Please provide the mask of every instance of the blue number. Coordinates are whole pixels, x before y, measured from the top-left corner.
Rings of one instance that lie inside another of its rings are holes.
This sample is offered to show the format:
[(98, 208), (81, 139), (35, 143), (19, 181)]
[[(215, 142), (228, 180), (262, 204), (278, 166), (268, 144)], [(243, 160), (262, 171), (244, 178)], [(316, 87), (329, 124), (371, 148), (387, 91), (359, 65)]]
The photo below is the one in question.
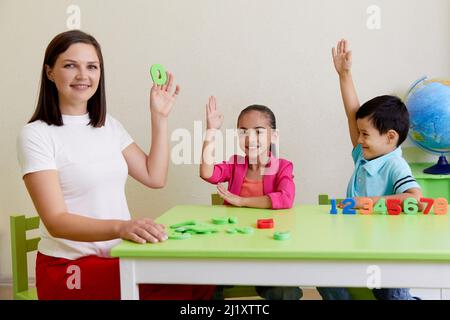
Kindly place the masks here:
[(336, 214), (338, 213), (336, 205), (336, 201), (337, 200), (333, 199), (331, 201), (331, 207), (330, 214)]
[(356, 206), (356, 201), (353, 199), (349, 198), (342, 201), (342, 203), (344, 206), (343, 210), (343, 214), (353, 215), (356, 214), (356, 210), (354, 210), (355, 204)]

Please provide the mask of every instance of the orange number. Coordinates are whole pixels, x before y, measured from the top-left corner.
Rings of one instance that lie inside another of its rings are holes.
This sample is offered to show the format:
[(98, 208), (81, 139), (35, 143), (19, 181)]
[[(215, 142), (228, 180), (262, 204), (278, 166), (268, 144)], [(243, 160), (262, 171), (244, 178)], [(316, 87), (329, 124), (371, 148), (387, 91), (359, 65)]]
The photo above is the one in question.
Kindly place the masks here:
[(373, 200), (369, 198), (362, 198), (360, 199), (362, 207), (360, 210), (360, 213), (364, 215), (369, 215), (373, 213)]
[(448, 208), (448, 201), (444, 198), (439, 198), (435, 200), (434, 207), (434, 214), (437, 215), (443, 215), (447, 214)]

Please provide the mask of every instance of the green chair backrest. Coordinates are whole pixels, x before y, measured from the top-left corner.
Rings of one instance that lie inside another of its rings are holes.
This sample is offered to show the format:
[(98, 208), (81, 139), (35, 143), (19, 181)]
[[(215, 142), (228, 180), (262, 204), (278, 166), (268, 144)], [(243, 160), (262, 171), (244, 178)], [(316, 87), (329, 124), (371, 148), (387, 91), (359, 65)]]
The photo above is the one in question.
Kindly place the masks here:
[(40, 239), (39, 237), (27, 239), (26, 234), (27, 231), (37, 229), (39, 226), (40, 220), (39, 216), (36, 216), (27, 218), (23, 215), (18, 215), (14, 216), (10, 216), (11, 248), (12, 260), (13, 290), (13, 298), (19, 300), (30, 300), (37, 299), (36, 290), (28, 288), (28, 274), (27, 253), (37, 250)]
[[(358, 300), (376, 300), (374, 295), (373, 295), (372, 291), (367, 288), (348, 288), (350, 294), (353, 299)], [(328, 195), (323, 195), (323, 194), (318, 196), (318, 201), (319, 205), (327, 205), (331, 204), (331, 200)], [(336, 199), (337, 204), (345, 199)]]
[[(330, 200), (328, 195), (319, 195), (318, 198), (318, 204), (321, 205), (327, 205), (331, 204), (331, 198)], [(338, 203), (344, 200), (345, 199), (335, 199), (337, 203)]]
[(224, 203), (223, 197), (222, 199), (219, 195), (220, 194), (214, 193), (212, 194), (211, 195), (211, 204), (214, 205), (223, 205)]

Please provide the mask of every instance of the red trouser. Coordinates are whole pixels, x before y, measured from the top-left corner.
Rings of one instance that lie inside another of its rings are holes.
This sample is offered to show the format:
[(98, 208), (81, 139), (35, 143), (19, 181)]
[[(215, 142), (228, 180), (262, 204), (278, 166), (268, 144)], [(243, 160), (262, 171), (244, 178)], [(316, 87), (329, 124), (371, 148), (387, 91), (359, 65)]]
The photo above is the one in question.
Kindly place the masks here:
[[(120, 299), (120, 277), (119, 262), (118, 258), (103, 258), (95, 256), (89, 256), (74, 260), (53, 257), (44, 255), (38, 252), (36, 262), (36, 285), (39, 299), (50, 300), (62, 300), (66, 299), (81, 300), (116, 300)], [(215, 286), (201, 285), (161, 285), (143, 284), (139, 286), (139, 294), (141, 300), (202, 300), (211, 299), (215, 290)]]

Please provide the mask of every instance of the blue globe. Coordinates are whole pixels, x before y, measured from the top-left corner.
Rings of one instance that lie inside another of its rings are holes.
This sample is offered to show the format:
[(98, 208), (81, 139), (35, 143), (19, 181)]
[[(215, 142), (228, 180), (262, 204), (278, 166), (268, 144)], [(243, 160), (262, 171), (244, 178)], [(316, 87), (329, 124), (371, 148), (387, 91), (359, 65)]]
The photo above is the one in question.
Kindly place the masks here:
[(441, 155), (439, 162), (444, 167), (438, 168), (434, 168), (438, 171), (430, 170), (426, 173), (445, 174), (450, 174), (450, 168), (444, 154), (450, 153), (450, 80), (434, 79), (423, 78), (414, 83), (409, 92), (406, 98), (406, 105), (410, 114), (410, 128), (409, 135), (410, 139), (423, 149), (429, 152)]

